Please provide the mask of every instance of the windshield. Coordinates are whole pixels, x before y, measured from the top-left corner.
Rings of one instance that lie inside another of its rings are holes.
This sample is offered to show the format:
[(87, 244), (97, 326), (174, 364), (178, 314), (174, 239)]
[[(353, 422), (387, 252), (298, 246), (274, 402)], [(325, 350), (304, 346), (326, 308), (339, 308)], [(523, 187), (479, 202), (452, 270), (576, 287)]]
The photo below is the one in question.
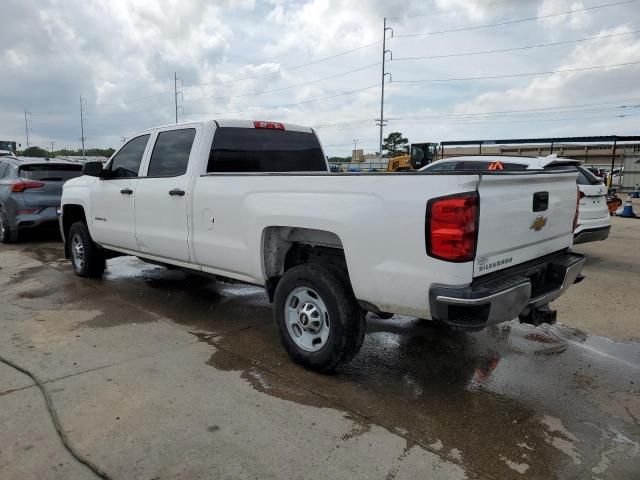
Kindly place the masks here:
[(21, 166), (19, 176), (24, 179), (28, 180), (47, 181), (64, 181), (81, 176), (82, 172), (82, 165), (64, 164), (30, 164)]

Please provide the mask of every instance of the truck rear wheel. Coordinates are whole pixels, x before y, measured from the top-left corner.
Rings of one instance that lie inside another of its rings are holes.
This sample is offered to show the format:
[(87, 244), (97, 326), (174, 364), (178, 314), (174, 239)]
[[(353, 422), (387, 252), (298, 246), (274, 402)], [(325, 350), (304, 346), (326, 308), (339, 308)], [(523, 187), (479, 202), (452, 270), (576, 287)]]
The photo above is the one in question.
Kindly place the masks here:
[(72, 265), (76, 274), (81, 277), (99, 278), (105, 270), (106, 264), (104, 253), (92, 240), (87, 226), (84, 222), (75, 222), (71, 227), (68, 234), (69, 249)]
[(317, 264), (308, 263), (296, 266), (287, 271), (277, 285), (274, 298), (274, 316), (282, 344), (294, 361), (310, 369), (321, 372), (330, 372), (353, 359), (362, 346), (366, 329), (365, 314), (358, 304), (348, 283), (331, 269)]

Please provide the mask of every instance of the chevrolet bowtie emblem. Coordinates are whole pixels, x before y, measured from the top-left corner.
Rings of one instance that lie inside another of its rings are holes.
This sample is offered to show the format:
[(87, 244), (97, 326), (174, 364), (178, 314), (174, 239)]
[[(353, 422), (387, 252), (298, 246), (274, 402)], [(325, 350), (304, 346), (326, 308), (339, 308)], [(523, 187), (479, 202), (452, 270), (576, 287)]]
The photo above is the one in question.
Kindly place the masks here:
[(546, 224), (548, 219), (542, 216), (539, 216), (535, 218), (530, 227), (530, 229), (532, 229), (536, 231), (540, 231)]

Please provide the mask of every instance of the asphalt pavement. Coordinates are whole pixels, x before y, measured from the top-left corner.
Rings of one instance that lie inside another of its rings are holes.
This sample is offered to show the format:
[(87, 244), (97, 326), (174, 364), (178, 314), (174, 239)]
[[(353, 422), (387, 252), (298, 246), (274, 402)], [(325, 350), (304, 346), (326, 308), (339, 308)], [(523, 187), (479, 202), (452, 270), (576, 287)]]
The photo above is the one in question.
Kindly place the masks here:
[[(559, 301), (559, 325), (535, 328), (513, 322), (472, 334), (448, 332), (426, 321), (402, 316), (382, 321), (369, 316), (367, 339), (359, 356), (335, 375), (318, 375), (291, 363), (278, 342), (267, 297), (260, 288), (212, 282), (124, 257), (109, 261), (106, 275), (99, 281), (74, 276), (59, 243), (34, 241), (0, 247), (0, 353), (36, 373), (45, 383), (69, 439), (79, 451), (115, 479), (231, 478), (530, 479), (640, 479), (640, 332), (636, 294), (640, 280), (640, 221), (615, 219), (611, 240), (581, 247), (592, 252), (586, 279)], [(39, 391), (26, 376), (0, 364), (0, 479), (46, 478), (65, 479), (96, 478), (63, 449)], [(624, 259), (618, 245), (627, 245)]]

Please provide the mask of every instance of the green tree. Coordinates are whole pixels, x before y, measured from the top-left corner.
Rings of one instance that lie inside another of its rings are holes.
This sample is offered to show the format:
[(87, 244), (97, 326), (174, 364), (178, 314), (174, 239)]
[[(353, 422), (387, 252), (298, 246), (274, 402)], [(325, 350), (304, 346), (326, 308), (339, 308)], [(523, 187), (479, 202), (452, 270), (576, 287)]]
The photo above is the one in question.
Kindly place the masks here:
[(40, 157), (42, 158), (51, 156), (51, 154), (47, 151), (46, 150), (36, 146), (31, 146), (33, 147), (26, 148), (22, 153), (23, 156), (28, 157)]
[(383, 151), (387, 151), (386, 156), (391, 157), (395, 157), (400, 153), (404, 153), (409, 142), (407, 138), (404, 138), (400, 132), (391, 132), (385, 139), (382, 147)]

